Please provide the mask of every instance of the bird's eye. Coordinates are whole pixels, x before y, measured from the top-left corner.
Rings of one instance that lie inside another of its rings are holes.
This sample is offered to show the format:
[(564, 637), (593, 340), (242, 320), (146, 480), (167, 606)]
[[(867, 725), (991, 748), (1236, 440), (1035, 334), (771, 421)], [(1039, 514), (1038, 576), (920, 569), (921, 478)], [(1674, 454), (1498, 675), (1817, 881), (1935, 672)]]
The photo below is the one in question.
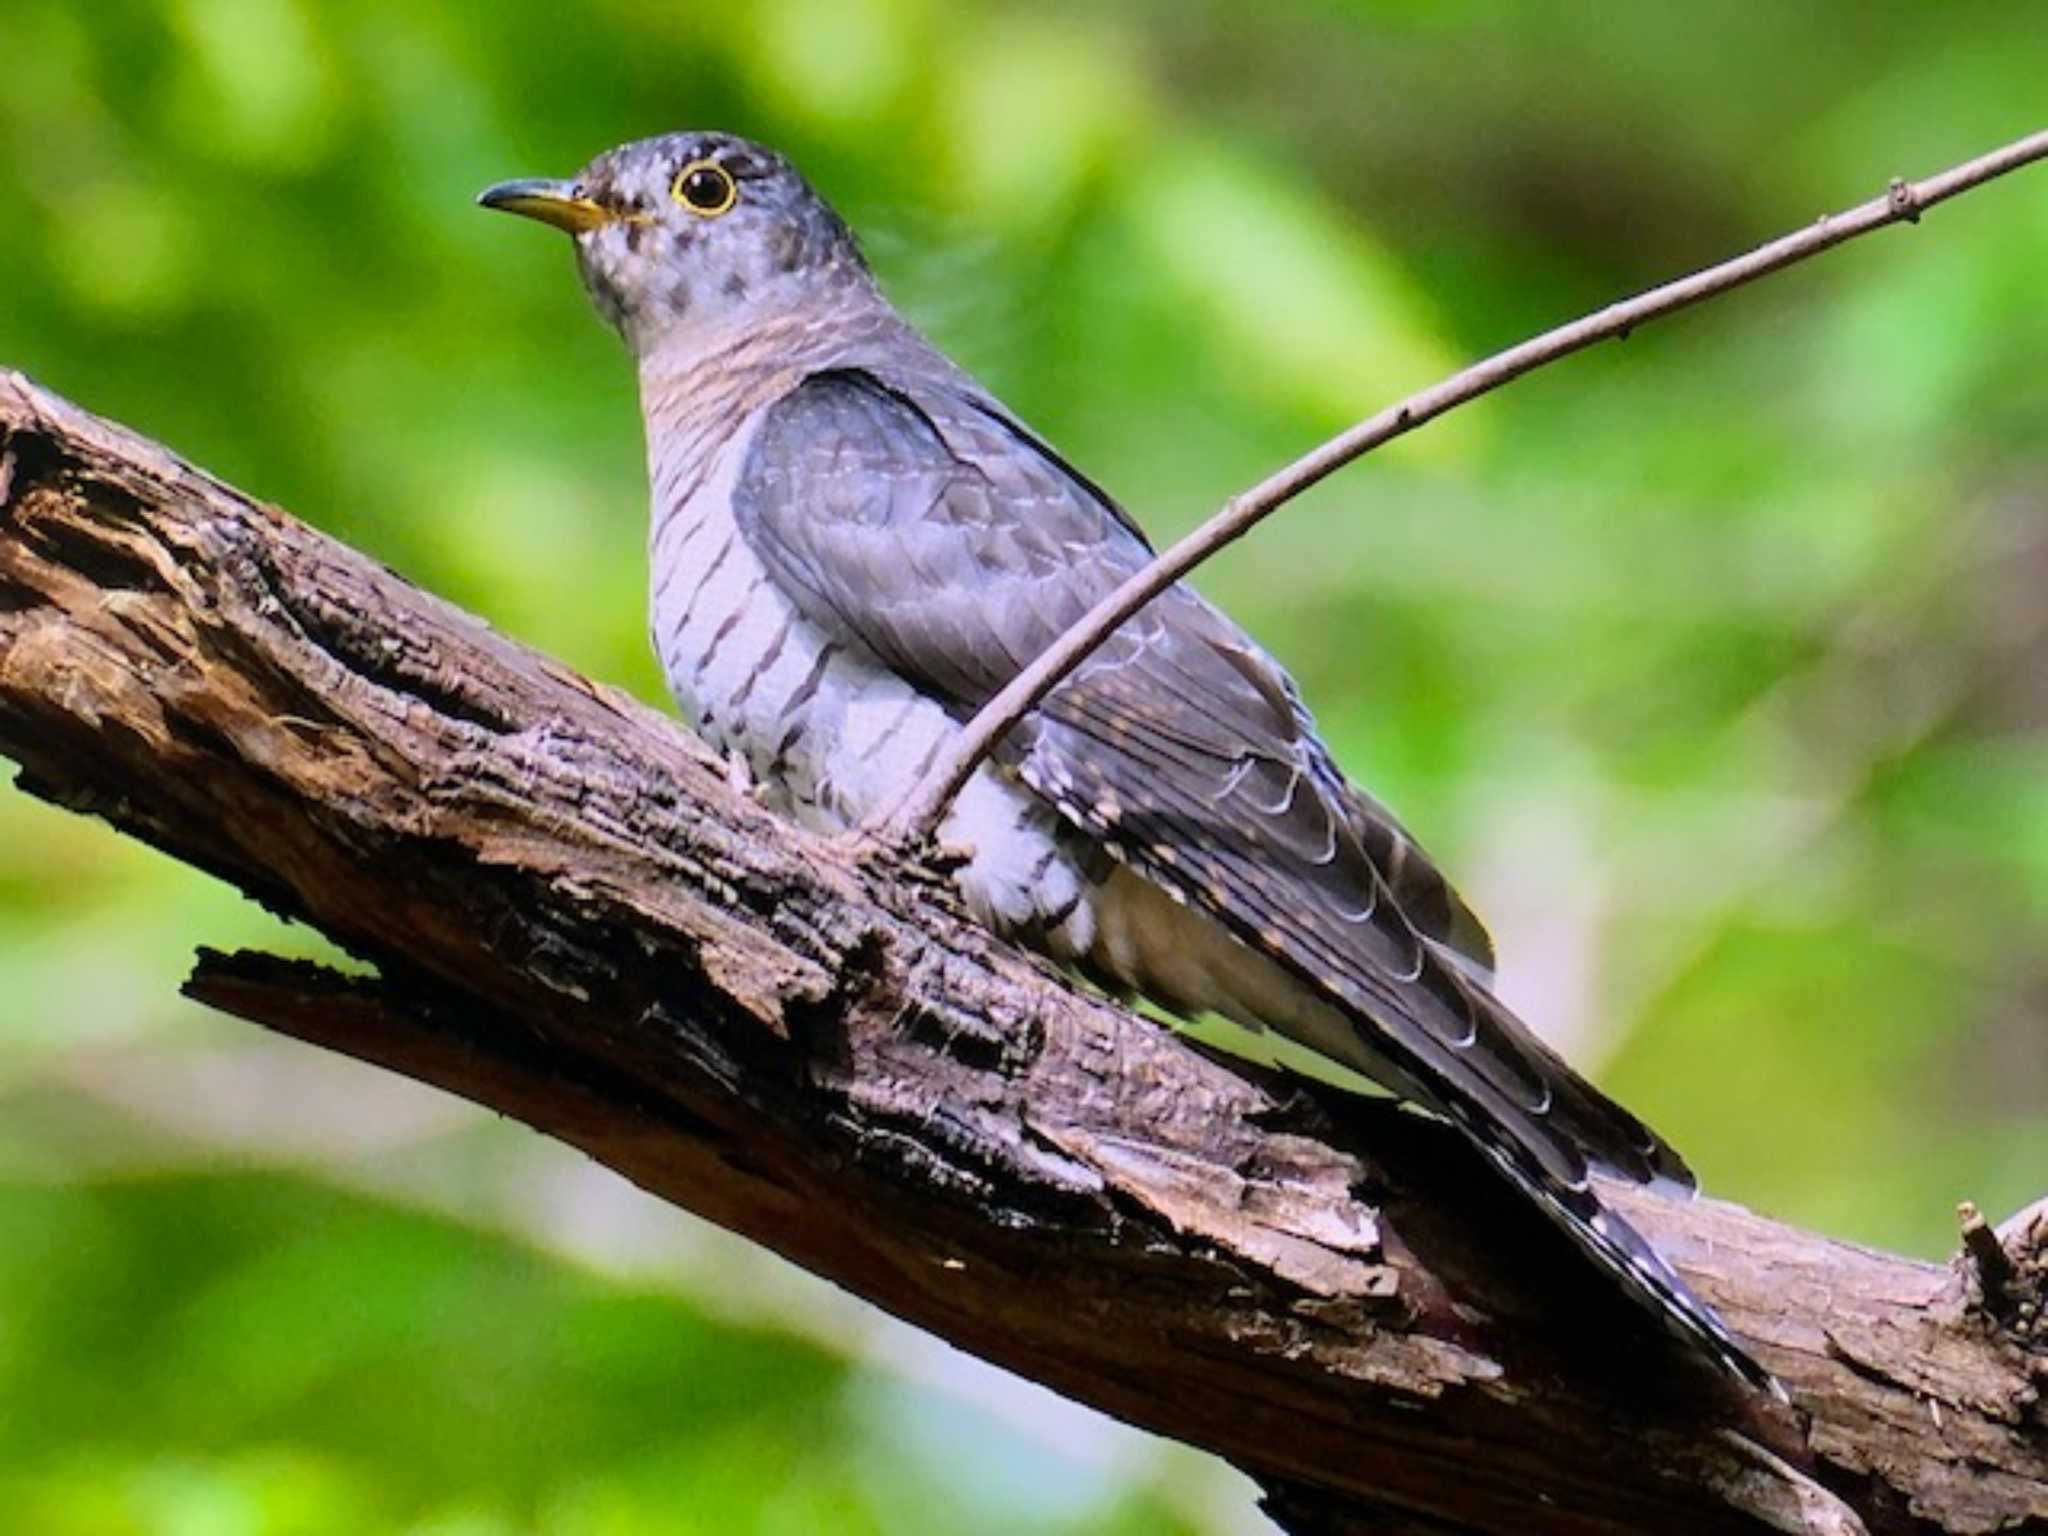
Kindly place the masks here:
[(738, 201), (738, 187), (732, 175), (722, 166), (710, 161), (698, 161), (685, 166), (677, 175), (672, 187), (672, 197), (692, 213), (708, 218), (722, 215), (731, 209)]

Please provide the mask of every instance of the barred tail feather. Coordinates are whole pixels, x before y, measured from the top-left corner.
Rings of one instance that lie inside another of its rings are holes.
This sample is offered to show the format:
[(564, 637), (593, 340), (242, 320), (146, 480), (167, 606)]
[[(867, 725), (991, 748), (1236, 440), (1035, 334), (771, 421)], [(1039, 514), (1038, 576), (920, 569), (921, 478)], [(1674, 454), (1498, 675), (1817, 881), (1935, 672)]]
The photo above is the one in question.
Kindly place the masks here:
[(1778, 1380), (1747, 1351), (1710, 1307), (1699, 1299), (1649, 1242), (1617, 1212), (1602, 1203), (1589, 1185), (1571, 1187), (1529, 1164), (1512, 1145), (1503, 1143), (1489, 1128), (1454, 1108), (1450, 1117), (1504, 1177), (1535, 1204), (1577, 1248), (1614, 1279), (1630, 1298), (1648, 1311), (1673, 1338), (1708, 1357), (1735, 1379), (1789, 1405), (1789, 1398)]

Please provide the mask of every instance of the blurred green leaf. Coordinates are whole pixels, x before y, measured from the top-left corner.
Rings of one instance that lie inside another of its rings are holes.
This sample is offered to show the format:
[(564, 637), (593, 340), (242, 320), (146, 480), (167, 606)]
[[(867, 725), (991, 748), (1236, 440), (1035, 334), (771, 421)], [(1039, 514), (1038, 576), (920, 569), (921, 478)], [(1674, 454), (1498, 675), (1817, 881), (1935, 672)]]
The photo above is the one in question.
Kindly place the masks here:
[[(2039, 125), (2040, 58), (2009, 5), (1896, 1), (1719, 10), (1294, 0), (1280, 5), (761, 0), (715, 8), (610, 0), (566, 8), (344, 0), (5, 0), (0, 128), (0, 360), (148, 433), (597, 676), (661, 697), (644, 634), (644, 479), (631, 367), (584, 303), (560, 240), (472, 210), (474, 191), (506, 175), (563, 174), (615, 141), (686, 125), (731, 127), (784, 147), (847, 212), (905, 306), (1163, 539), (1334, 430), (1483, 352)], [(1496, 925), (1506, 971), (1605, 1082), (1686, 1150), (1714, 1192), (1848, 1236), (1942, 1253), (1959, 1196), (1995, 1211), (2034, 1195), (2048, 1154), (2048, 625), (2048, 390), (2048, 172), (2033, 170), (1764, 284), (1530, 378), (1323, 485), (1198, 577), (1292, 666), (1347, 768), (1404, 816)], [(103, 1070), (244, 1038), (174, 996), (196, 942), (328, 953), (221, 888), (95, 826), (0, 787), (0, 1167), (19, 1182), (0, 1192), (0, 1507), (39, 1533), (401, 1531), (449, 1536), (657, 1529), (1175, 1531), (1198, 1518), (1127, 1466), (1097, 1473), (810, 1345), (615, 1286), (488, 1236), (280, 1175), (107, 1182), (110, 1166), (257, 1156), (230, 1100), (164, 1125), (99, 1086)], [(511, 1141), (483, 1138), (459, 1157), (501, 1162)]]

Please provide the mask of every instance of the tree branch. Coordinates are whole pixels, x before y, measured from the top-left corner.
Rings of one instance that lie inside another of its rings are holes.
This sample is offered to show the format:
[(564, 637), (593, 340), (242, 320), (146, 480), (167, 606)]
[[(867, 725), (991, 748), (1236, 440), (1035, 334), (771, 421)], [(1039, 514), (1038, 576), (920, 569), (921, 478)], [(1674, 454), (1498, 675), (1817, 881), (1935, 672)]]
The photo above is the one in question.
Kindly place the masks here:
[(1863, 234), (1900, 222), (1917, 223), (1922, 214), (1943, 201), (2048, 156), (2048, 129), (1916, 183), (1895, 178), (1884, 195), (1716, 265), (1541, 334), (1453, 375), (1348, 429), (1237, 497), (1105, 596), (981, 708), (888, 817), (883, 836), (903, 846), (927, 840), (975, 769), (1019, 720), (1120, 626), (1155, 597), (1298, 495), (1366, 453), (1529, 372), (1610, 338), (1623, 339), (1640, 326), (1761, 278)]
[(160, 449), (0, 373), (0, 745), (33, 793), (107, 820), (328, 934), (375, 970), (357, 978), (256, 956), (204, 957), (189, 990), (220, 1008), (475, 1099), (578, 1147), (659, 1195), (753, 1239), (971, 1351), (1135, 1423), (1219, 1452), (1265, 1484), (1274, 1516), (1293, 1532), (1733, 1533), (1763, 1529), (1982, 1532), (2048, 1517), (2042, 1300), (2048, 1220), (2009, 1226), (2001, 1322), (1964, 1276), (1787, 1229), (1731, 1206), (1613, 1194), (1790, 1388), (1796, 1415), (1740, 1394), (1661, 1343), (1439, 1126), (1375, 1103), (1324, 1104), (1299, 1087), (1217, 1059), (1069, 982), (961, 918), (944, 883), (906, 862), (854, 862), (730, 791), (710, 755), (669, 720), (506, 639), (364, 558), (187, 467)]

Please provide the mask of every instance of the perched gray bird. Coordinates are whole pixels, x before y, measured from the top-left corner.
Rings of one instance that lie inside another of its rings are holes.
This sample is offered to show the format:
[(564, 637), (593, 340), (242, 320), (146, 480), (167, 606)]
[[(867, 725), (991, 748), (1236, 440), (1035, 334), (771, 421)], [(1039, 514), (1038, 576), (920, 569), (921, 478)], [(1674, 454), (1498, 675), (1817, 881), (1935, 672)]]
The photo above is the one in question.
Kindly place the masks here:
[[(637, 358), (652, 485), (652, 637), (675, 697), (705, 737), (749, 766), (772, 803), (815, 829), (844, 830), (891, 809), (972, 711), (1151, 554), (1143, 534), (1121, 507), (913, 329), (883, 297), (846, 225), (779, 154), (727, 134), (677, 133), (601, 154), (573, 180), (505, 182), (479, 201), (571, 232), (586, 289)], [(970, 852), (954, 877), (972, 913), (1123, 994), (1141, 993), (1184, 1017), (1212, 1011), (1251, 1028), (1274, 1028), (1448, 1119), (1629, 1293), (1674, 1331), (1744, 1381), (1772, 1381), (1640, 1235), (1598, 1198), (1588, 1172), (1691, 1192), (1692, 1175), (1660, 1138), (1574, 1073), (1491, 995), (1491, 944), (1477, 919), (1393, 817), (1340, 773), (1287, 673), (1224, 614), (1180, 584), (1125, 624), (1014, 730), (954, 803), (941, 838)]]

